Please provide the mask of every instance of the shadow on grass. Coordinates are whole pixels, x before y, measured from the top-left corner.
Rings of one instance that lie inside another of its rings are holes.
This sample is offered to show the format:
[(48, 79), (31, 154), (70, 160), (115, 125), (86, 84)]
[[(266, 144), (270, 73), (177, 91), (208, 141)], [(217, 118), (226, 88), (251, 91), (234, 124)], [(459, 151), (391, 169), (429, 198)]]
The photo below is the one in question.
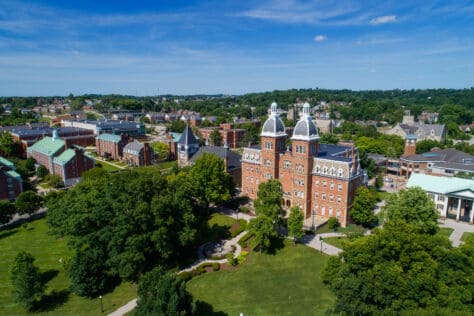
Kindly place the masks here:
[(196, 304), (196, 311), (195, 315), (200, 316), (227, 316), (228, 314), (218, 311), (214, 311), (213, 306), (206, 302), (201, 301), (197, 300), (195, 304)]
[(271, 240), (271, 242), (270, 246), (266, 251), (266, 253), (273, 255), (276, 255), (277, 251), (283, 249), (285, 246), (284, 242), (284, 238), (279, 237)]
[(10, 236), (13, 235), (18, 232), (18, 229), (12, 229), (10, 230), (4, 231), (0, 231), (0, 239), (2, 239)]
[(31, 310), (33, 312), (44, 312), (51, 311), (65, 304), (69, 297), (70, 291), (66, 289), (58, 291), (54, 290), (48, 294), (43, 296), (39, 301), (35, 303)]
[(211, 227), (209, 227), (209, 230), (207, 234), (209, 240), (208, 241), (216, 242), (225, 239), (229, 239), (230, 235), (229, 228), (228, 226), (222, 226), (215, 224)]
[(44, 284), (48, 283), (51, 280), (58, 275), (59, 271), (54, 269), (52, 269), (42, 272), (40, 278), (41, 278), (41, 282)]

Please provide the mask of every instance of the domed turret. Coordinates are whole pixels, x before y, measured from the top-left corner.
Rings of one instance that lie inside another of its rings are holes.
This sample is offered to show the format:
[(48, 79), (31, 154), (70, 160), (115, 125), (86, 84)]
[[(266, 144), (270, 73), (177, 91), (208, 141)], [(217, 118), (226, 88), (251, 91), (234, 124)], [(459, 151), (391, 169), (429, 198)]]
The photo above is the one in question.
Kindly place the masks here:
[(285, 135), (285, 127), (282, 121), (279, 116), (279, 114), (277, 110), (277, 103), (273, 102), (271, 105), (271, 113), (268, 119), (264, 123), (262, 131), (261, 136), (265, 136), (274, 137)]
[(315, 140), (319, 139), (318, 130), (310, 114), (310, 106), (308, 102), (303, 105), (303, 111), (301, 116), (294, 129), (292, 140), (307, 140), (305, 141)]

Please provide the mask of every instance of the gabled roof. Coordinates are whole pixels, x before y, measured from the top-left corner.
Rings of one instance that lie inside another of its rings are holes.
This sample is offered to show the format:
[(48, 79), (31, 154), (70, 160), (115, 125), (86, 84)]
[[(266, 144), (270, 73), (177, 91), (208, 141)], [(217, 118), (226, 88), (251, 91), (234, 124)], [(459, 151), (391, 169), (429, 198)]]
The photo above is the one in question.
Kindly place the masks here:
[(179, 133), (171, 132), (168, 134), (172, 137), (172, 141), (176, 143), (177, 142), (179, 141), (182, 135), (182, 133)]
[(429, 175), (412, 173), (407, 183), (406, 187), (420, 187), (424, 190), (429, 192), (433, 192), (445, 194), (461, 191), (468, 190), (474, 191), (474, 180), (460, 178), (454, 177), (449, 177), (433, 176)]
[(205, 153), (213, 154), (217, 155), (220, 159), (225, 159), (226, 153), (228, 158), (228, 169), (231, 170), (241, 168), (241, 160), (242, 156), (239, 154), (223, 147), (215, 146), (204, 146), (199, 149), (192, 157), (190, 160), (191, 163), (195, 163), (197, 159), (198, 159)]
[(144, 145), (144, 144), (137, 141), (135, 141), (128, 143), (124, 148), (124, 152), (136, 154), (140, 154), (138, 153), (143, 149)]
[(190, 145), (194, 144), (198, 145), (199, 144), (197, 140), (192, 131), (191, 127), (187, 124), (178, 142), (179, 144), (184, 145)]
[(22, 181), (22, 177), (21, 179), (20, 173), (19, 175), (16, 171), (10, 170), (8, 171), (6, 171), (5, 174), (10, 177), (14, 178), (19, 181)]
[(97, 136), (98, 141), (99, 140), (103, 140), (115, 143), (117, 143), (121, 141), (121, 137), (122, 136), (113, 134), (105, 133), (104, 133)]
[(57, 164), (64, 165), (68, 162), (75, 157), (76, 153), (75, 150), (72, 149), (68, 149), (62, 153), (57, 157), (55, 157), (53, 161)]
[(32, 146), (27, 149), (27, 152), (31, 153), (32, 152), (38, 152), (44, 154), (48, 156), (52, 156), (65, 146), (65, 144), (64, 140), (60, 139), (54, 139), (51, 137), (47, 136), (37, 142)]
[(0, 156), (0, 165), (3, 165), (10, 168), (11, 169), (15, 169), (13, 162), (10, 161)]

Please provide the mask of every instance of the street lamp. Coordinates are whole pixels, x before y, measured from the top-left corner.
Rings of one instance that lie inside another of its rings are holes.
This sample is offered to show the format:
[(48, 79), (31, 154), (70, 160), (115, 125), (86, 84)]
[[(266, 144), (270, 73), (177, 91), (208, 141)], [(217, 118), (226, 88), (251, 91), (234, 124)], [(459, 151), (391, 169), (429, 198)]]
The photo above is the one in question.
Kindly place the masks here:
[(101, 313), (105, 312), (104, 311), (103, 306), (103, 297), (101, 294), (99, 297), (100, 299)]
[(323, 237), (321, 236), (319, 236), (320, 244), (321, 249), (320, 247), (321, 254), (323, 251)]
[(316, 212), (314, 209), (312, 212), (312, 229), (314, 232), (315, 228), (314, 220), (316, 213)]

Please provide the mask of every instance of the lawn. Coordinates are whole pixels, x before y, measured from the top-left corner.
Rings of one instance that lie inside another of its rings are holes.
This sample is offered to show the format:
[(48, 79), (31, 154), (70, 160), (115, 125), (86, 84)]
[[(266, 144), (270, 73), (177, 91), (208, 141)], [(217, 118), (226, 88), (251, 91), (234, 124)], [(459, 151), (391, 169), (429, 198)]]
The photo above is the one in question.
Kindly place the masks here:
[(208, 226), (210, 231), (205, 235), (207, 239), (202, 242), (213, 241), (218, 241), (224, 239), (228, 239), (232, 238), (231, 233), (238, 228), (239, 225), (246, 225), (245, 220), (241, 219), (237, 222), (237, 220), (225, 215), (218, 213), (213, 213), (208, 221)]
[(324, 238), (324, 242), (325, 242), (338, 248), (343, 249), (343, 245), (349, 240), (347, 237), (326, 237), (328, 238)]
[[(48, 228), (44, 218), (27, 224), (26, 228), (22, 226), (8, 230), (0, 231), (0, 315), (29, 315), (26, 311), (14, 302), (9, 275), (10, 266), (16, 254), (20, 251), (28, 251), (36, 258), (35, 263), (48, 279), (46, 294), (51, 304), (49, 310), (42, 312), (41, 315), (103, 315), (100, 310), (100, 303), (98, 299), (88, 299), (79, 297), (69, 292), (69, 280), (62, 265), (58, 259), (71, 257), (71, 252), (67, 247), (65, 240), (55, 238), (48, 233)], [(112, 312), (135, 297), (136, 289), (134, 285), (127, 283), (123, 283), (112, 292), (104, 295), (103, 302), (105, 314)]]
[(162, 162), (156, 165), (157, 169), (162, 170), (166, 169), (170, 169), (171, 168), (177, 164), (177, 161), (165, 161), (167, 162)]
[(461, 237), (461, 241), (466, 241), (466, 239), (470, 236), (474, 236), (474, 233), (472, 232), (464, 232), (462, 236)]
[(454, 229), (446, 227), (441, 227), (437, 233), (437, 235), (444, 236), (447, 238), (449, 238), (449, 237), (454, 230)]
[(104, 161), (100, 161), (96, 160), (96, 167), (100, 167), (104, 170), (109, 172), (113, 172), (121, 170), (122, 169), (110, 163)]
[[(346, 227), (338, 227), (336, 231), (336, 232), (345, 233), (362, 233), (366, 230), (361, 226), (353, 224), (350, 224)], [(329, 229), (327, 224), (324, 224), (324, 225), (320, 227), (316, 230), (316, 234), (330, 233), (335, 231), (331, 229)]]
[(208, 273), (194, 278), (188, 282), (188, 289), (193, 295), (195, 299), (203, 301), (213, 306), (214, 312), (223, 312), (229, 315), (238, 315), (242, 313), (246, 315), (325, 315), (326, 311), (332, 306), (334, 299), (327, 286), (322, 283), (320, 276), (320, 272), (328, 257), (309, 247), (302, 245), (295, 246), (289, 241), (285, 241), (285, 247), (279, 250), (274, 254), (261, 254), (253, 251), (248, 258), (247, 262), (235, 270), (225, 270), (217, 272)]

